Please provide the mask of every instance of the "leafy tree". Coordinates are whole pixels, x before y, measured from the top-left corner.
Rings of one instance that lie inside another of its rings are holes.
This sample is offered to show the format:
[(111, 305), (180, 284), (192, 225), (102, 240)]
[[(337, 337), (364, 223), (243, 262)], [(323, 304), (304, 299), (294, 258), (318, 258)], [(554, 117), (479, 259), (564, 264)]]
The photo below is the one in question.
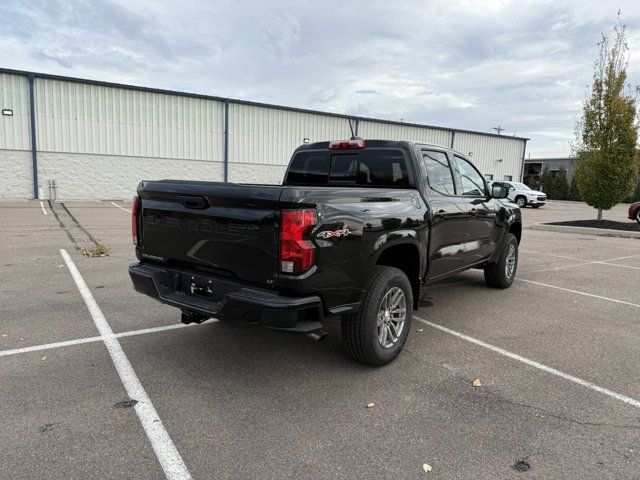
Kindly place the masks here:
[(576, 149), (580, 160), (575, 173), (580, 194), (586, 203), (598, 209), (598, 220), (602, 219), (602, 211), (610, 209), (625, 198), (633, 186), (635, 175), (635, 152), (638, 133), (636, 104), (638, 88), (634, 91), (626, 84), (629, 50), (625, 38), (625, 28), (620, 22), (614, 29), (616, 36), (612, 44), (604, 34), (599, 44), (599, 54), (594, 66), (593, 82), (590, 95), (585, 99), (583, 116), (576, 129)]
[(548, 194), (551, 199), (562, 200), (567, 200), (569, 187), (567, 180), (567, 172), (565, 168), (560, 168), (556, 173), (552, 180), (549, 194)]
[(552, 189), (553, 180), (553, 176), (547, 167), (545, 167), (540, 177), (540, 181), (539, 183), (541, 191), (545, 192), (550, 199), (550, 192)]
[(627, 203), (632, 203), (640, 201), (640, 180), (637, 180), (635, 188), (624, 200)]
[(582, 201), (580, 194), (577, 182), (577, 178), (575, 174), (571, 180), (567, 197), (568, 200), (578, 201)]

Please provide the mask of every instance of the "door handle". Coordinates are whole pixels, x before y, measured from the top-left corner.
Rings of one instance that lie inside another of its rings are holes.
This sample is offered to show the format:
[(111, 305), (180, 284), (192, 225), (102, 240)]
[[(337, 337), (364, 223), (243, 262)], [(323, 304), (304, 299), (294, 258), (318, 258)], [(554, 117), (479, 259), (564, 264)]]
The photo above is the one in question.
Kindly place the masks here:
[(446, 211), (441, 209), (441, 210), (438, 211), (434, 213), (434, 218), (436, 219), (440, 219), (445, 217)]

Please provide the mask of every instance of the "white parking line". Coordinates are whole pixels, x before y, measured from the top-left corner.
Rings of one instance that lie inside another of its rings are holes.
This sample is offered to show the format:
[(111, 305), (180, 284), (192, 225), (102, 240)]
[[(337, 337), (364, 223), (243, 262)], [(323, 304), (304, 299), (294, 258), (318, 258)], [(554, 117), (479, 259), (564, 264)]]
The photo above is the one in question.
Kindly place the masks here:
[(138, 378), (118, 340), (114, 335), (107, 321), (73, 261), (64, 249), (59, 250), (91, 315), (103, 341), (106, 346), (122, 382), (129, 397), (138, 401), (134, 407), (137, 414), (167, 478), (171, 480), (183, 480), (192, 478), (180, 455), (164, 427), (151, 401)]
[(636, 269), (640, 270), (640, 267), (631, 266), (609, 263), (612, 261), (633, 258), (639, 257), (640, 255), (634, 255), (602, 260), (601, 261), (595, 260), (577, 259), (579, 258), (557, 255), (540, 252), (523, 250), (519, 251), (523, 253), (530, 253), (565, 259), (574, 260), (580, 262), (580, 263), (573, 264), (555, 267), (532, 270), (521, 270), (521, 273), (533, 273), (557, 270), (571, 268), (588, 265), (605, 265), (623, 268)]
[(533, 254), (542, 255), (558, 258), (573, 260), (578, 261), (588, 261), (588, 260), (572, 257), (560, 255), (546, 253), (544, 252), (532, 251), (524, 250), (520, 250), (521, 253), (529, 253)]
[(109, 202), (116, 207), (129, 213), (130, 215), (132, 212), (132, 211), (122, 207), (118, 205), (114, 202)]
[(603, 261), (607, 261), (607, 262), (619, 260), (627, 259), (640, 257), (640, 254), (635, 254), (637, 255), (632, 255), (620, 257), (613, 258), (605, 260)]
[(597, 261), (592, 263), (597, 264), (612, 266), (624, 268), (640, 270), (640, 267), (631, 266), (627, 265), (623, 265), (611, 263), (607, 261)]
[(46, 210), (42, 201), (38, 202), (40, 203), (41, 208), (44, 215), (47, 215), (48, 214)]
[(583, 262), (579, 263), (561, 266), (555, 267), (548, 267), (537, 269), (527, 269), (526, 266), (523, 270), (522, 268), (518, 270), (518, 274), (525, 274), (532, 273), (545, 272), (559, 270), (572, 268), (582, 266), (591, 265), (596, 262)]
[(637, 304), (607, 297), (588, 293), (557, 286), (534, 281), (520, 278), (516, 278), (516, 280), (523, 282), (534, 284), (546, 287), (560, 290), (565, 291), (572, 293), (586, 296), (626, 305), (635, 307), (640, 308), (640, 304)]
[(432, 322), (423, 319), (418, 317), (414, 317), (419, 321), (429, 326), (474, 344), (490, 350), (501, 355), (523, 363), (527, 365), (559, 377), (590, 389), (640, 409), (640, 400), (635, 399), (608, 389), (548, 366), (498, 347)]
[[(4, 350), (0, 350), (0, 357), (39, 351), (59, 348), (102, 341), (104, 337), (98, 336), (94, 337), (89, 337), (65, 341), (37, 345), (14, 349)], [(165, 326), (121, 332), (113, 335), (113, 338), (118, 338), (141, 335), (149, 333), (153, 333), (188, 327), (196, 324), (185, 325), (180, 323)]]

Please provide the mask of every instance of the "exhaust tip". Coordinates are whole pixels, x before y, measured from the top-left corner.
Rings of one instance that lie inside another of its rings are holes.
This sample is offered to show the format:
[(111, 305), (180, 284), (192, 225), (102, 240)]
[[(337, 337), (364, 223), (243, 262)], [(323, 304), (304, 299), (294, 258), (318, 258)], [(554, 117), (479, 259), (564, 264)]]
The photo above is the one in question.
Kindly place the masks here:
[(315, 341), (320, 341), (324, 339), (328, 334), (328, 333), (323, 330), (317, 330), (319, 331), (312, 332), (307, 334), (307, 338), (308, 337)]

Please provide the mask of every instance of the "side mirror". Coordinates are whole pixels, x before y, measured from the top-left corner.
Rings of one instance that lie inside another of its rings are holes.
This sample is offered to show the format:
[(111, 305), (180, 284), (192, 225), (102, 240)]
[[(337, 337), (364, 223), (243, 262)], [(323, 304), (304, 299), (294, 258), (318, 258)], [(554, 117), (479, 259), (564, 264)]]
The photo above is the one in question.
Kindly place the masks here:
[(507, 187), (503, 185), (492, 185), (491, 194), (492, 197), (498, 199), (503, 199), (508, 197), (508, 195), (509, 191)]

